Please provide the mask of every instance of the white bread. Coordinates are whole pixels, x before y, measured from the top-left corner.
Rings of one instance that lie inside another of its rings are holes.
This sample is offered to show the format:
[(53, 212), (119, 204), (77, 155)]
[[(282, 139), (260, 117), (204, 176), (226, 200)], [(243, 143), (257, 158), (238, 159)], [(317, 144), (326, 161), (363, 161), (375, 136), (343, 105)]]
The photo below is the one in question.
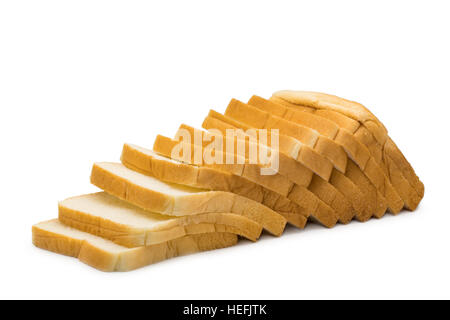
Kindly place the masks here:
[(181, 216), (215, 212), (224, 213), (233, 213), (241, 215), (255, 221), (272, 234), (278, 236), (282, 234), (287, 220), (274, 211), (253, 200), (229, 192), (217, 191), (210, 191), (163, 182), (151, 176), (134, 171), (119, 163), (94, 163), (91, 174), (91, 183), (102, 189), (108, 193), (148, 211), (175, 216)]
[(32, 240), (34, 245), (42, 249), (77, 258), (84, 263), (102, 271), (128, 271), (178, 256), (204, 251), (228, 247), (237, 244), (237, 235), (230, 233), (211, 233), (191, 235), (154, 245), (134, 248), (129, 248), (118, 245), (110, 241), (76, 229), (67, 226), (55, 219), (34, 225), (32, 229)]
[[(333, 227), (337, 222), (339, 218), (336, 214), (334, 210), (305, 187), (294, 184), (287, 179), (292, 186), (287, 193), (287, 198), (300, 206), (309, 212), (311, 217), (316, 221), (327, 227)], [(285, 181), (279, 178), (272, 180), (274, 176), (261, 176), (258, 169), (251, 175), (245, 175), (246, 178), (257, 184), (259, 184), (275, 192), (279, 192), (283, 197), (286, 190), (277, 187), (279, 181)], [(171, 157), (173, 148), (181, 142), (165, 137), (158, 135), (152, 148), (157, 152), (167, 157)], [(213, 166), (219, 170), (228, 170), (233, 165), (215, 165)], [(197, 146), (200, 150), (203, 153), (202, 146)], [(255, 168), (260, 168), (260, 165), (254, 165)], [(190, 162), (194, 162), (193, 155)], [(286, 179), (286, 178), (281, 176), (281, 178)], [(183, 159), (186, 161), (190, 159)]]
[(168, 216), (149, 212), (134, 206), (104, 192), (99, 192), (70, 198), (59, 202), (59, 220), (66, 225), (104, 238), (126, 247), (134, 247), (151, 245), (171, 240), (192, 234), (216, 232), (222, 230), (225, 225), (229, 230), (234, 230), (234, 233), (256, 242), (262, 231), (262, 226), (243, 216), (230, 213), (208, 213), (179, 217)]
[(128, 144), (124, 144), (121, 157), (122, 163), (130, 169), (149, 175), (153, 176), (160, 180), (172, 183), (181, 184), (211, 190), (232, 192), (258, 202), (270, 208), (285, 217), (289, 223), (299, 228), (304, 228), (308, 219), (309, 215), (307, 211), (287, 198), (247, 179), (225, 171), (222, 171), (212, 168), (185, 163), (162, 156), (151, 150), (134, 145)]
[[(412, 167), (398, 148), (389, 137), (384, 126), (369, 110), (359, 103), (341, 98), (336, 96), (315, 92), (293, 91), (281, 91), (275, 93), (271, 98), (271, 100), (288, 106), (292, 106), (330, 120), (334, 122), (341, 128), (354, 135), (354, 137), (368, 148), (375, 161), (384, 171), (404, 201), (407, 209), (414, 210), (424, 195), (424, 186), (415, 173)], [(388, 175), (393, 173), (393, 177)]]
[[(224, 160), (230, 158), (225, 147), (231, 144), (236, 148), (244, 140), (246, 150), (245, 157), (234, 155), (235, 164), (214, 164), (198, 163), (194, 160), (208, 151), (211, 140), (200, 139), (185, 145), (195, 150), (190, 157), (176, 157), (171, 150), (179, 142), (159, 135), (153, 148), (157, 153), (139, 147), (125, 144), (121, 157), (122, 163), (95, 163), (92, 170), (91, 182), (105, 191), (99, 193), (70, 198), (59, 203), (59, 220), (46, 221), (33, 226), (33, 243), (38, 247), (74, 257), (98, 269), (105, 271), (127, 271), (179, 255), (230, 246), (236, 243), (239, 235), (254, 241), (259, 237), (263, 228), (275, 235), (281, 235), (287, 221), (302, 228), (310, 218), (330, 228), (338, 222), (347, 223), (355, 216), (362, 222), (373, 216), (382, 217), (388, 209), (395, 214), (404, 207), (414, 211), (424, 195), (424, 187), (409, 163), (389, 136), (386, 128), (369, 110), (359, 103), (323, 93), (284, 91), (276, 93), (268, 100), (253, 95), (248, 104), (232, 99), (224, 115), (211, 110), (202, 125), (205, 130), (219, 129), (223, 134), (228, 129), (280, 129), (279, 139), (280, 165), (273, 175), (260, 175), (261, 169), (267, 170), (269, 166), (251, 163), (248, 151), (254, 147), (273, 153), (271, 138), (263, 144), (251, 142), (250, 136), (227, 138), (222, 149), (213, 152)], [(189, 131), (193, 136), (211, 138), (213, 133), (182, 125), (177, 135), (181, 135), (181, 129)]]

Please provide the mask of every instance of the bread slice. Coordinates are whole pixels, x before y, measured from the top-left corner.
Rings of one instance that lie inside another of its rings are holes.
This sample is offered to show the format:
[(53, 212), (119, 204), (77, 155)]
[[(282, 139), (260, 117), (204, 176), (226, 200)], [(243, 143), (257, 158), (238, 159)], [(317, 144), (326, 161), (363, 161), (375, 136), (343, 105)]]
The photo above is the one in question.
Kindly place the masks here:
[(129, 271), (174, 257), (198, 252), (228, 247), (235, 245), (238, 239), (236, 235), (232, 233), (211, 233), (191, 235), (154, 245), (134, 248), (129, 248), (118, 245), (110, 241), (76, 229), (67, 226), (55, 219), (37, 224), (32, 227), (32, 239), (33, 243), (36, 247), (57, 253), (77, 258), (84, 263), (102, 271), (110, 272), (113, 271)]
[(149, 175), (153, 176), (162, 181), (190, 186), (210, 190), (232, 192), (258, 202), (270, 208), (285, 217), (289, 223), (299, 228), (304, 228), (309, 216), (308, 212), (303, 208), (284, 197), (245, 178), (223, 171), (212, 168), (184, 163), (162, 156), (151, 150), (134, 145), (128, 144), (124, 144), (121, 157), (122, 163), (130, 169)]
[[(315, 220), (327, 227), (333, 227), (337, 222), (339, 218), (334, 210), (317, 197), (317, 196), (306, 188), (292, 183), (293, 186), (287, 194), (287, 198), (301, 207), (305, 208)], [(242, 175), (253, 182), (259, 184), (283, 196), (285, 191), (277, 187), (277, 181), (270, 180), (272, 176), (261, 176), (259, 170), (251, 172), (253, 174)], [(167, 157), (171, 157), (173, 148), (181, 142), (162, 136), (157, 136), (153, 148), (157, 152)], [(215, 167), (220, 170), (227, 170), (228, 166), (226, 165), (216, 165)], [(200, 149), (200, 153), (203, 153), (202, 146), (196, 146)], [(186, 157), (180, 157), (187, 161)], [(194, 161), (194, 158), (189, 161)]]
[(150, 212), (143, 210), (104, 192), (99, 192), (70, 198), (59, 202), (59, 220), (64, 224), (109, 240), (126, 247), (135, 247), (151, 245), (168, 241), (192, 234), (216, 232), (226, 226), (236, 232), (232, 232), (256, 242), (262, 231), (261, 225), (243, 216), (230, 213), (209, 213), (179, 217), (168, 216)]
[(305, 112), (294, 107), (284, 106), (271, 101), (266, 100), (257, 96), (253, 96), (248, 102), (263, 110), (269, 112), (273, 112), (292, 122), (307, 126), (318, 131), (321, 134), (326, 134), (335, 144), (345, 151), (348, 155), (360, 168), (377, 188), (378, 191), (386, 198), (390, 211), (394, 213), (398, 213), (403, 208), (404, 202), (394, 188), (381, 168), (371, 156), (370, 151), (351, 134), (345, 130), (340, 130), (336, 123), (308, 112)]
[(397, 147), (393, 147), (393, 143), (387, 134), (387, 130), (384, 126), (369, 110), (359, 103), (323, 93), (294, 91), (281, 91), (274, 94), (271, 98), (271, 100), (287, 105), (294, 106), (333, 121), (352, 134), (362, 143), (368, 148), (380, 167), (388, 174), (388, 155), (391, 160), (400, 171), (395, 173), (395, 179), (389, 177), (391, 181), (394, 180), (398, 183), (394, 186), (398, 193), (406, 196), (411, 194), (411, 198), (402, 198), (407, 209), (414, 210), (422, 198), (424, 193), (424, 187), (411, 166), (401, 152)]
[(278, 236), (282, 234), (287, 221), (281, 215), (255, 201), (229, 192), (217, 191), (211, 191), (163, 182), (153, 177), (132, 170), (119, 163), (102, 162), (93, 164), (90, 182), (108, 193), (148, 211), (175, 216), (182, 216), (216, 212), (221, 213), (233, 213), (241, 215), (255, 221), (272, 234)]
[[(303, 189), (304, 193), (312, 192), (322, 201), (334, 209), (338, 218), (341, 223), (347, 223), (351, 221), (354, 215), (351, 204), (343, 195), (330, 184), (318, 176), (314, 174), (309, 184), (305, 186), (296, 183), (296, 181), (292, 181), (298, 189)], [(297, 160), (291, 157), (283, 152), (279, 152), (279, 174), (288, 178), (294, 176), (300, 176), (306, 168), (300, 164)], [(245, 144), (246, 150), (245, 155), (247, 160), (250, 153), (249, 151), (252, 147), (257, 150), (264, 148), (269, 150), (269, 154), (275, 153), (271, 148), (260, 143), (256, 143), (250, 139), (248, 135), (229, 137), (231, 136), (221, 135), (223, 150), (225, 152), (225, 146), (231, 143), (235, 148), (241, 141)], [(206, 147), (211, 141), (215, 139), (215, 136), (208, 132), (190, 127), (186, 125), (182, 125), (179, 130), (186, 130), (192, 135), (202, 136), (204, 139), (199, 139), (199, 143), (203, 142), (202, 147)], [(295, 172), (297, 163), (302, 168), (300, 172)], [(313, 210), (308, 205), (309, 210)]]

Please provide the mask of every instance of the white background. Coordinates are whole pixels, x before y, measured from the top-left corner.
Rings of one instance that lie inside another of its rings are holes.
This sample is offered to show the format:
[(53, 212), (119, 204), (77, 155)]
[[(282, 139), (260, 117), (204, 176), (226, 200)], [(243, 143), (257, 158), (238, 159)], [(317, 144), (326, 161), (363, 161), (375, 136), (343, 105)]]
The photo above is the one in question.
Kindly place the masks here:
[[(450, 298), (448, 147), (450, 63), (450, 9), (448, 1), (221, 1), (4, 1), (0, 2), (0, 107), (1, 167), (0, 298), (254, 298)], [(57, 217), (57, 201), (73, 195), (97, 191), (88, 181), (93, 161), (118, 161), (123, 142), (129, 142), (151, 147), (156, 133), (173, 136), (180, 123), (200, 126), (210, 107), (222, 112), (232, 97), (246, 101), (253, 93), (266, 97), (281, 89), (315, 90), (335, 94), (364, 103), (382, 120), (426, 186), (425, 198), (415, 213), (406, 212), (363, 224), (356, 222), (329, 230), (312, 224), (302, 231), (289, 228), (281, 238), (265, 236), (256, 244), (243, 241), (237, 247), (175, 259), (128, 273), (102, 273), (72, 259), (36, 249), (31, 243), (31, 224)]]

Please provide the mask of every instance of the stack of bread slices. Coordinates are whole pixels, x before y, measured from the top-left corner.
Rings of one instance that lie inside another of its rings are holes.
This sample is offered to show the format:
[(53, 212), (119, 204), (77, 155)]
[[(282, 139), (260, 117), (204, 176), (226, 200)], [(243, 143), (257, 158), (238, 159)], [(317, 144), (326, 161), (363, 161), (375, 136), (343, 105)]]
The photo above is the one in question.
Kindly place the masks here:
[[(404, 209), (415, 210), (424, 195), (424, 187), (411, 166), (389, 136), (385, 127), (368, 109), (358, 103), (323, 93), (295, 91), (278, 91), (268, 100), (255, 95), (246, 103), (232, 99), (224, 114), (211, 110), (203, 122), (202, 129), (182, 124), (174, 138), (157, 136), (152, 150), (129, 144), (124, 145), (120, 163), (94, 163), (90, 182), (104, 191), (73, 197), (59, 202), (59, 218), (33, 225), (33, 242), (37, 247), (78, 258), (83, 262), (103, 271), (127, 271), (180, 255), (232, 246), (237, 243), (239, 237), (256, 242), (263, 230), (274, 236), (281, 236), (287, 223), (303, 229), (309, 220), (330, 228), (339, 223), (346, 224), (354, 219), (363, 222), (373, 217), (380, 218), (388, 211), (394, 215)], [(269, 174), (262, 174), (269, 164), (249, 161), (249, 155), (254, 147), (278, 158), (278, 166)], [(263, 132), (253, 129), (277, 130), (277, 139), (253, 139), (251, 132)], [(215, 158), (236, 160), (211, 163), (202, 158), (207, 151)], [(244, 153), (230, 154), (230, 145), (233, 150), (244, 145)], [(240, 129), (241, 135), (226, 135), (230, 129)], [(181, 140), (187, 134), (200, 139)], [(221, 135), (221, 143), (213, 143)], [(185, 150), (196, 150), (188, 154)]]

